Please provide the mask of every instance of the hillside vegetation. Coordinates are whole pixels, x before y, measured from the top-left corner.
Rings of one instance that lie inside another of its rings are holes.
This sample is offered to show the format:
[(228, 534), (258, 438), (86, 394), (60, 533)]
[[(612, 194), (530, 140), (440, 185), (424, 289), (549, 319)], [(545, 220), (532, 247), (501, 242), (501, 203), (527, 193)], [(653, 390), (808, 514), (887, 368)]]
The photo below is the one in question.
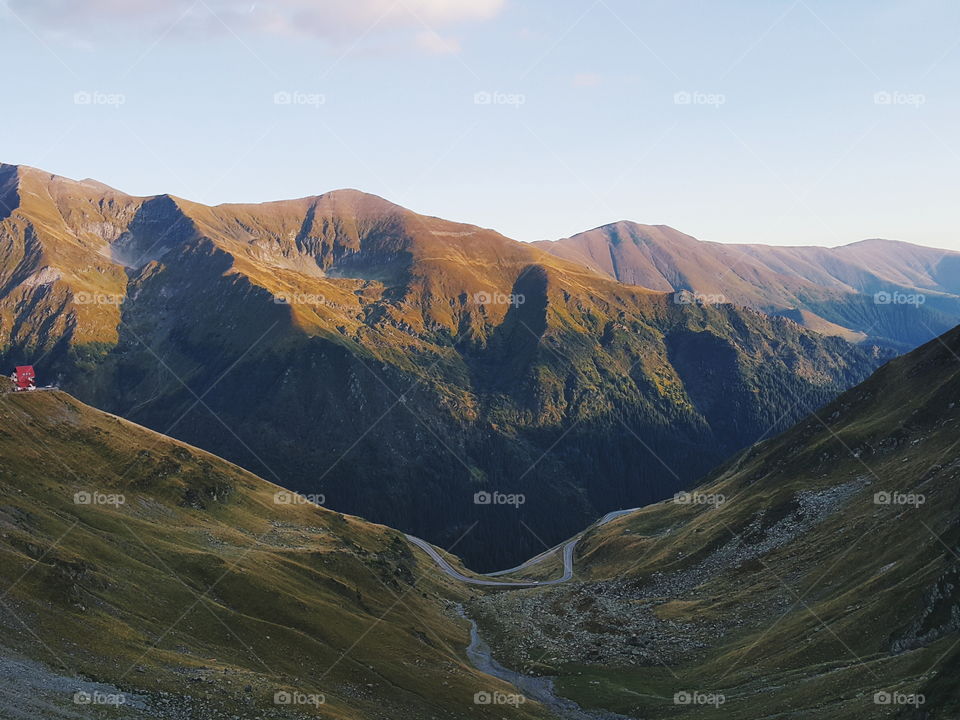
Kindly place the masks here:
[[(885, 355), (876, 348), (813, 333), (790, 320), (728, 305), (682, 304), (670, 295), (627, 285), (489, 230), (419, 215), (371, 195), (348, 190), (293, 201), (208, 207), (170, 196), (134, 198), (91, 181), (75, 182), (29, 168), (2, 166), (0, 180), (11, 212), (0, 220), (0, 364), (35, 363), (42, 381), (54, 380), (86, 402), (204, 448), (291, 489), (325, 495), (330, 507), (392, 525), (445, 546), (462, 537), (457, 549), (478, 570), (511, 566), (581, 528), (607, 510), (657, 501), (756, 439), (774, 432), (867, 376)], [(474, 505), (477, 492), (525, 496), (521, 508)]]
[[(0, 716), (57, 718), (130, 717), (170, 720), (232, 718), (327, 718), (339, 720), (422, 718), (500, 717), (496, 709), (473, 704), (474, 693), (510, 688), (471, 669), (465, 655), (469, 628), (449, 606), (463, 591), (442, 581), (430, 560), (394, 530), (320, 508), (207, 453), (86, 406), (61, 392), (0, 393), (0, 665), (6, 672), (0, 694)], [(74, 703), (76, 689), (108, 687), (128, 698), (122, 708)], [(546, 717), (533, 702), (516, 710), (516, 718)], [(275, 702), (278, 693), (303, 700), (289, 705)]]
[[(956, 680), (960, 649), (960, 328), (885, 366), (865, 382), (781, 435), (743, 452), (690, 494), (649, 506), (587, 533), (577, 548), (578, 583), (547, 589), (524, 590), (480, 599), (470, 607), (508, 665), (561, 676), (560, 689), (587, 707), (601, 707), (644, 718), (764, 718), (813, 717), (836, 720), (882, 717), (945, 719), (960, 717), (960, 692)], [(699, 693), (700, 703), (677, 703), (676, 693)]]

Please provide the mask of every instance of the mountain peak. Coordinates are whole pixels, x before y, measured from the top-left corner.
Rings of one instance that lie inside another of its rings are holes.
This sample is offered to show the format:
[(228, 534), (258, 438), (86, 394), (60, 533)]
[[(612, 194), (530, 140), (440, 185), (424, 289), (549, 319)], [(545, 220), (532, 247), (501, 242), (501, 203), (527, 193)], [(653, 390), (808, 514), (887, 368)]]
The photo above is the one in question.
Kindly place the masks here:
[(934, 249), (921, 245), (905, 241), (882, 238), (868, 238), (839, 246), (834, 249), (861, 247), (867, 248), (872, 247), (892, 248), (903, 247), (920, 248), (926, 250)]
[[(619, 281), (663, 292), (686, 290), (777, 314), (792, 313), (804, 326), (822, 333), (849, 338), (868, 336), (874, 341), (901, 349), (912, 347), (949, 328), (960, 316), (960, 287), (955, 278), (955, 268), (960, 267), (960, 253), (886, 239), (869, 239), (837, 247), (737, 244), (702, 241), (664, 225), (649, 226), (622, 220), (559, 240), (536, 243), (541, 249), (568, 260), (579, 263)], [(916, 309), (914, 321), (898, 316), (898, 308), (879, 310), (872, 297), (880, 292), (922, 296), (931, 302)]]
[(58, 192), (68, 192), (82, 189), (88, 192), (118, 196), (133, 197), (127, 194), (99, 181), (89, 178), (77, 180), (28, 165), (0, 163), (0, 183), (4, 182), (4, 178), (15, 178), (17, 184), (29, 183), (33, 192), (37, 192), (41, 187), (51, 193), (51, 188), (56, 188)]
[(344, 188), (330, 191), (314, 197), (316, 207), (335, 207), (340, 210), (350, 209), (360, 212), (372, 212), (370, 211), (401, 213), (411, 213), (411, 211), (378, 195), (351, 188)]

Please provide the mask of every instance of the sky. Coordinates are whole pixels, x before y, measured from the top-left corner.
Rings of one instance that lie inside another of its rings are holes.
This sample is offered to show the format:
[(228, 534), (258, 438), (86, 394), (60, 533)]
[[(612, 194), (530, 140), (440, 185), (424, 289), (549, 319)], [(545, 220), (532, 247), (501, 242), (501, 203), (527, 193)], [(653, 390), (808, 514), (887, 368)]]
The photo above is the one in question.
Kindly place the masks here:
[(209, 204), (295, 198), (353, 186), (420, 212), (492, 228), (521, 241), (556, 239), (618, 220), (669, 225), (706, 241), (835, 246), (878, 236), (960, 250), (958, 179), (960, 172), (960, 4), (953, 0), (700, 0), (0, 0), (0, 61), (5, 69), (0, 131), (0, 162), (31, 165), (76, 179), (93, 178), (136, 195), (167, 193)]

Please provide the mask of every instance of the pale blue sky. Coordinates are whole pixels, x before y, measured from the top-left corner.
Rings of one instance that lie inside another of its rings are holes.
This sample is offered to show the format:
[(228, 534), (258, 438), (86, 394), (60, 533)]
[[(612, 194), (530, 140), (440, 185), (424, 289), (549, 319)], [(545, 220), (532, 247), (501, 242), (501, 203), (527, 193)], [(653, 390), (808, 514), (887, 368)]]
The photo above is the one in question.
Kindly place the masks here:
[(957, 201), (960, 170), (960, 4), (953, 0), (797, 0), (597, 0), (120, 0), (0, 0), (0, 54), (5, 78), (0, 130), (0, 160), (37, 166), (72, 178), (92, 177), (134, 194), (170, 193), (207, 203), (260, 201), (317, 194), (341, 187), (357, 187), (421, 212), (491, 227), (519, 240), (554, 239), (619, 219), (668, 224), (708, 241), (838, 245), (874, 236), (960, 249)]

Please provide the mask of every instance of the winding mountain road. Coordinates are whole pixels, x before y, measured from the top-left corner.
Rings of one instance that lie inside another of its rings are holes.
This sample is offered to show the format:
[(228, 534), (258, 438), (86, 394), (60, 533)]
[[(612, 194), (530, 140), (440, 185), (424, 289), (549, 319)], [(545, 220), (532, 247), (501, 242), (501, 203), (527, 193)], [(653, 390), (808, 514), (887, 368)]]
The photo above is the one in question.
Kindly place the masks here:
[[(483, 577), (470, 577), (457, 570), (441, 555), (433, 545), (417, 537), (407, 534), (406, 539), (426, 552), (446, 575), (461, 582), (474, 585), (501, 587), (531, 587), (557, 585), (569, 581), (573, 575), (573, 556), (576, 545), (590, 528), (602, 526), (619, 517), (633, 512), (640, 508), (633, 508), (609, 512), (598, 521), (563, 544), (550, 549), (540, 554), (520, 565), (510, 569), (487, 574)], [(504, 581), (488, 579), (520, 571), (539, 564), (559, 550), (562, 550), (563, 562), (563, 572), (561, 577), (549, 580), (535, 581)]]

